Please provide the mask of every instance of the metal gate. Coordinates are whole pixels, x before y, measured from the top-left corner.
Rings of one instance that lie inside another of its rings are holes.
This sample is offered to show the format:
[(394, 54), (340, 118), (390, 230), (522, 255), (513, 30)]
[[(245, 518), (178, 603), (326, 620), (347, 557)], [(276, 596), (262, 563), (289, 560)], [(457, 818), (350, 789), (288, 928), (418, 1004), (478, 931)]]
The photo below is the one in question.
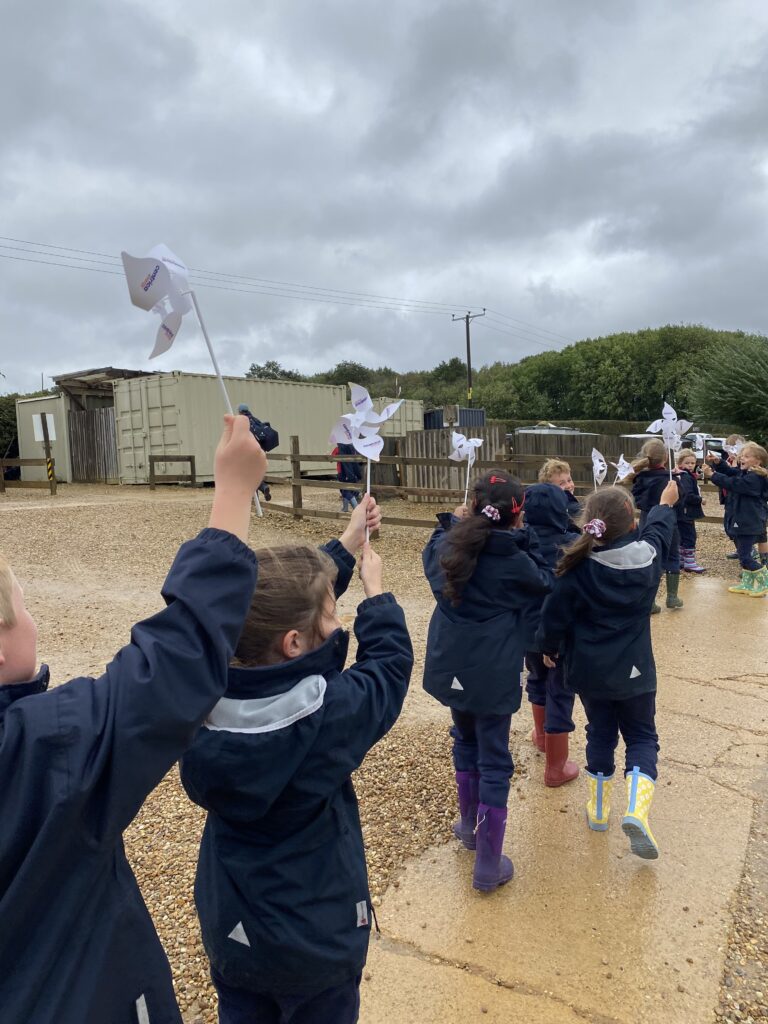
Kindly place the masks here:
[(115, 483), (119, 481), (119, 476), (114, 407), (108, 407), (83, 411), (68, 411), (68, 422), (73, 482), (95, 483), (100, 482)]

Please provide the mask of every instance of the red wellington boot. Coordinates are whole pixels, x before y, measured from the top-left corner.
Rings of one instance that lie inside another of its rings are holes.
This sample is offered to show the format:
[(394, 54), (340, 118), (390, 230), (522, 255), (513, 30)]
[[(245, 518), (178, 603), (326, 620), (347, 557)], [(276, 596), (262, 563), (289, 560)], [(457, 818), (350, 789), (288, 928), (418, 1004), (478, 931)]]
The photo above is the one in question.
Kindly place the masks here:
[(537, 747), (540, 752), (545, 752), (545, 736), (544, 732), (545, 712), (545, 706), (541, 706), (536, 704), (530, 704), (533, 717), (534, 727), (530, 734), (530, 741)]
[(579, 774), (579, 768), (576, 763), (568, 760), (569, 742), (569, 733), (545, 733), (545, 745), (546, 761), (544, 777), (545, 785), (549, 787), (558, 787), (577, 778)]

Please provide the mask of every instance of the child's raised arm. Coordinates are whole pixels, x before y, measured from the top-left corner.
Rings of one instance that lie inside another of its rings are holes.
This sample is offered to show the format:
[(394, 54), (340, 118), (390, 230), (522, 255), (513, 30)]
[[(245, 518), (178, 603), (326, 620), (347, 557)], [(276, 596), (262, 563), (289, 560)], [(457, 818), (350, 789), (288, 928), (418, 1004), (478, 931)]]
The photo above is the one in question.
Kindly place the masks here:
[(215, 459), (216, 491), (209, 528), (181, 547), (161, 591), (168, 607), (132, 628), (130, 643), (118, 653), (99, 680), (79, 679), (50, 692), (49, 698), (57, 702), (58, 747), (66, 751), (68, 798), (76, 813), (76, 826), (93, 843), (111, 842), (126, 828), (149, 793), (189, 745), (206, 716), (225, 690), (228, 670), (253, 593), (257, 575), (255, 555), (242, 541), (247, 534), (253, 492), (263, 476), (266, 460), (244, 417), (228, 417)]

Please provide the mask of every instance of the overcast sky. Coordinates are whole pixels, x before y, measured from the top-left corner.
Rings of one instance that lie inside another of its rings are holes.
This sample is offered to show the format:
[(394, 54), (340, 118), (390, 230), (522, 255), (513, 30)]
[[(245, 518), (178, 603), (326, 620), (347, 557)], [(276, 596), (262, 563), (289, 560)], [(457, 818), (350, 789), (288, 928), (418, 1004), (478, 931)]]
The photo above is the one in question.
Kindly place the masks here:
[[(197, 295), (224, 372), (241, 375), (253, 361), (272, 359), (309, 372), (345, 359), (412, 370), (464, 353), (464, 325), (451, 323), (451, 312), (494, 310), (473, 324), (473, 363), (507, 361), (583, 338), (671, 322), (699, 322), (715, 327), (766, 332), (766, 206), (768, 175), (768, 6), (752, 0), (517, 0), (220, 0), (61, 0), (45, 5), (5, 0), (0, 48), (0, 257), (0, 286), (0, 390), (30, 390), (54, 374), (97, 366), (208, 371), (207, 353), (191, 315), (171, 352), (149, 363), (158, 318), (131, 306), (117, 257), (122, 249), (139, 256), (162, 240), (193, 268), (232, 277), (197, 279)], [(439, 304), (440, 313), (412, 312), (421, 301)]]

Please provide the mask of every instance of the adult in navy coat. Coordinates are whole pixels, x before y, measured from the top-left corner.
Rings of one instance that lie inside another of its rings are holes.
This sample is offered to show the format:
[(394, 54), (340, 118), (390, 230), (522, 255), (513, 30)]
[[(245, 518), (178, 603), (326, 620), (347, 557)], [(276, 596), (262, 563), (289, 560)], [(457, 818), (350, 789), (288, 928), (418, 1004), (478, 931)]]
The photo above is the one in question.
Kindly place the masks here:
[(182, 753), (225, 688), (228, 663), (236, 647), (256, 579), (256, 559), (246, 546), (252, 493), (264, 475), (266, 460), (242, 416), (229, 421), (216, 457), (216, 490), (209, 528), (181, 547), (162, 590), (167, 608), (133, 628), (130, 643), (117, 654), (100, 679), (78, 678), (48, 691), (48, 667), (24, 681), (9, 678), (8, 667), (19, 660), (21, 645), (34, 666), (36, 630), (14, 583), (15, 623), (0, 622), (0, 957), (0, 1020), (5, 1024), (182, 1024), (168, 962), (124, 852), (122, 835), (147, 797)]

